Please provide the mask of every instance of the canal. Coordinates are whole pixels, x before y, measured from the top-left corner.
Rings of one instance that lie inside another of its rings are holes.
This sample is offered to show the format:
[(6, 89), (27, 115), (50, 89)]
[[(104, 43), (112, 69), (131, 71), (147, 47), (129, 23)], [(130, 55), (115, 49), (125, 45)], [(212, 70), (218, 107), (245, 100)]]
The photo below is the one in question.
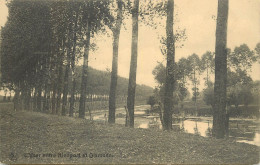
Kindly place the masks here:
[[(234, 139), (238, 142), (247, 143), (255, 145), (260, 146), (260, 131), (259, 124), (260, 126), (260, 121), (255, 119), (250, 119), (230, 118), (229, 125), (229, 137)], [(177, 117), (173, 119), (173, 129), (176, 131), (180, 131), (188, 133), (195, 134), (199, 136), (208, 137), (212, 137), (212, 117), (194, 117), (190, 116), (190, 117), (183, 118)], [(135, 106), (135, 128), (150, 129), (162, 129), (161, 122), (158, 113), (146, 113), (150, 109), (150, 105), (143, 105), (139, 106)], [(100, 111), (96, 111), (92, 112), (92, 119), (96, 121), (107, 122), (108, 114), (108, 110), (104, 110)], [(118, 108), (116, 111), (116, 124), (125, 124), (125, 108)], [(89, 116), (85, 117), (88, 118)]]

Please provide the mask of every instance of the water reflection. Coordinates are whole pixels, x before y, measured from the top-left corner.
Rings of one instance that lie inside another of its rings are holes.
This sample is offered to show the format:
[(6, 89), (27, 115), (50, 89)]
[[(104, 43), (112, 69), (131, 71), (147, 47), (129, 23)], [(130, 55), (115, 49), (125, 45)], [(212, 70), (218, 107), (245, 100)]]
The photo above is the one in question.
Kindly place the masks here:
[[(260, 135), (257, 125), (258, 124), (253, 121), (233, 120), (231, 120), (230, 123), (229, 134), (231, 138), (235, 138), (238, 142), (242, 142), (260, 146)], [(202, 136), (204, 137), (208, 137), (212, 136), (212, 120), (201, 120), (204, 118), (200, 118), (198, 119), (190, 119), (182, 120), (178, 122), (173, 124), (173, 129), (176, 130), (184, 131), (187, 133), (189, 133)], [(148, 124), (144, 125), (140, 125), (139, 128), (148, 128), (151, 126)], [(160, 122), (158, 122), (159, 128), (161, 128), (161, 126)]]
[[(242, 142), (260, 146), (260, 131), (258, 125), (260, 121), (236, 119), (238, 120), (231, 119), (229, 123), (229, 135), (231, 138), (235, 138), (238, 142)], [(210, 137), (212, 134), (212, 118), (207, 117), (193, 118), (190, 117), (185, 119), (181, 118), (175, 118), (173, 122), (173, 129), (176, 131), (181, 131), (206, 137)], [(148, 106), (144, 107), (140, 106), (136, 108), (135, 115), (135, 128), (142, 128), (146, 129), (149, 128), (162, 129), (161, 122), (158, 114), (147, 114), (145, 110), (149, 108)], [(101, 121), (106, 122), (107, 118), (108, 111), (97, 112), (97, 113), (93, 114), (93, 119), (97, 121)], [(121, 124), (125, 124), (125, 113), (123, 109), (119, 109), (121, 110), (117, 110), (116, 117), (116, 123)]]
[[(235, 138), (238, 142), (242, 142), (252, 144), (259, 146), (260, 146), (260, 133), (258, 129), (257, 131), (257, 123), (253, 121), (235, 120), (231, 120), (230, 123), (229, 134), (231, 138)], [(203, 118), (198, 118), (200, 119), (189, 119), (177, 121), (177, 122), (173, 124), (173, 129), (176, 130), (184, 131), (187, 133), (189, 133), (202, 136), (204, 137), (208, 137), (212, 136), (212, 120), (203, 120)], [(146, 123), (145, 125), (140, 125), (139, 128), (148, 128), (151, 126), (150, 125)], [(156, 122), (159, 126), (156, 127), (161, 128), (161, 126), (160, 122)]]
[(204, 137), (209, 136), (209, 130), (211, 130), (212, 124), (213, 123), (209, 123), (209, 120), (206, 124), (206, 122), (201, 122), (189, 120), (185, 120), (184, 122), (183, 120), (183, 125), (185, 132), (199, 135), (204, 136)]
[(252, 141), (248, 140), (237, 140), (237, 142), (240, 142), (247, 143), (255, 145), (260, 146), (260, 133), (255, 133), (254, 139)]

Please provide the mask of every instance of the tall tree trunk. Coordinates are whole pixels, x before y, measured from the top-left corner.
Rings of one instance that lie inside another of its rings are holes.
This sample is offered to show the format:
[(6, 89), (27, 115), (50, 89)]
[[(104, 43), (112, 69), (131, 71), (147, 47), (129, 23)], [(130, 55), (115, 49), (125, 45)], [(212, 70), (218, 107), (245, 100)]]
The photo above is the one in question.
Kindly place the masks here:
[(128, 92), (127, 103), (127, 107), (129, 114), (129, 122), (127, 125), (127, 126), (134, 127), (134, 110), (135, 98), (136, 80), (137, 61), (138, 49), (138, 24), (139, 6), (139, 0), (134, 0), (134, 5), (132, 11), (132, 37), (131, 56), (130, 70), (129, 79)]
[(25, 103), (26, 101), (25, 89), (25, 85), (23, 80), (21, 87), (20, 102), (21, 106), (21, 110), (25, 110), (26, 108), (25, 104), (26, 105)]
[(3, 101), (5, 102), (7, 99), (6, 100), (7, 90), (4, 89), (4, 94)]
[(36, 90), (36, 111), (41, 112), (42, 110), (41, 101), (42, 103), (42, 96), (41, 98), (42, 92), (42, 75), (41, 77), (42, 73), (42, 65), (40, 61), (41, 61), (41, 60), (38, 62), (38, 66), (36, 71), (37, 75), (39, 75), (38, 79), (37, 77), (37, 82), (35, 90)]
[(31, 104), (31, 91), (29, 87), (26, 87), (25, 91), (24, 95), (25, 93), (25, 110), (30, 111), (31, 109), (30, 102)]
[(61, 98), (62, 92), (63, 80), (62, 82), (63, 72), (63, 59), (65, 51), (64, 41), (63, 39), (62, 50), (61, 57), (59, 59), (59, 64), (58, 79), (58, 83), (57, 81), (58, 86), (57, 91), (56, 110), (55, 114), (59, 114), (60, 112)]
[(13, 100), (14, 104), (14, 110), (16, 111), (20, 110), (20, 101), (19, 103), (20, 97), (19, 99), (20, 95), (20, 91), (19, 87), (16, 87), (14, 90), (15, 92)]
[(122, 1), (120, 0), (117, 1), (118, 7), (117, 14), (117, 18), (116, 22), (115, 29), (113, 29), (113, 56), (112, 67), (111, 80), (109, 98), (109, 113), (108, 122), (111, 123), (115, 123), (115, 118), (116, 100), (116, 92), (117, 82), (118, 64), (118, 58), (119, 40), (120, 33), (122, 21)]
[(58, 75), (59, 71), (58, 67), (59, 69), (58, 57), (55, 57), (54, 59), (54, 63), (57, 64), (52, 67), (54, 67), (54, 71), (52, 73), (52, 79), (51, 83), (52, 85), (52, 90), (51, 105), (51, 113), (54, 114), (55, 114), (56, 106), (56, 99), (57, 93), (58, 83), (57, 79), (58, 81)]
[(28, 88), (26, 83), (24, 80), (21, 86), (21, 98), (22, 108), (23, 110), (27, 110), (28, 112), (28, 105), (27, 102), (28, 104), (27, 99), (27, 88)]
[(46, 103), (45, 112), (48, 113), (49, 113), (50, 109), (50, 83), (48, 82), (46, 90)]
[(168, 130), (172, 129), (172, 121), (173, 101), (173, 93), (175, 80), (174, 75), (175, 52), (175, 44), (173, 30), (173, 22), (174, 18), (173, 14), (174, 10), (174, 0), (168, 0), (167, 7), (167, 19), (166, 26), (167, 46), (167, 56), (166, 75), (165, 92), (164, 99), (164, 103), (163, 120), (164, 124), (163, 127), (164, 130)]
[(225, 137), (225, 133), (226, 127), (225, 129), (226, 117), (226, 94), (227, 72), (227, 50), (226, 46), (227, 42), (227, 32), (228, 10), (228, 0), (218, 0), (218, 13), (217, 20), (216, 35), (215, 56), (215, 78), (214, 95), (214, 99), (213, 126), (213, 136), (217, 138), (223, 138)]
[(74, 25), (73, 42), (72, 56), (71, 61), (72, 78), (72, 88), (70, 101), (70, 105), (69, 116), (71, 116), (72, 117), (74, 112), (75, 96), (76, 85), (75, 70), (75, 64), (76, 52), (77, 36), (78, 20), (79, 11), (80, 10), (76, 11), (76, 15)]
[(45, 113), (49, 113), (50, 107), (50, 57), (47, 57), (46, 63), (45, 74), (46, 74), (45, 81), (45, 95), (46, 93), (45, 104), (44, 109)]
[(197, 117), (197, 110), (198, 112), (197, 105), (197, 85), (196, 74), (196, 70), (194, 67), (194, 87), (195, 87), (194, 91), (195, 95), (194, 94), (195, 108), (195, 113)]
[(65, 71), (64, 80), (63, 94), (62, 107), (62, 113), (61, 113), (64, 117), (67, 113), (67, 108), (68, 96), (69, 80), (71, 69), (70, 70), (71, 61), (72, 45), (72, 41), (71, 41), (73, 36), (72, 29), (72, 23), (70, 18), (69, 22), (70, 21), (68, 29), (67, 44), (66, 43), (67, 51), (67, 57), (66, 62), (67, 62)]
[(47, 81), (46, 83), (47, 79), (46, 74), (47, 68), (46, 70), (47, 66), (47, 61), (48, 60), (44, 59), (42, 71), (42, 80), (43, 84), (42, 85), (44, 89), (43, 102), (42, 112), (45, 113), (46, 111), (45, 112), (46, 108), (47, 96), (46, 92), (47, 90), (46, 91), (47, 85)]
[[(59, 114), (60, 112), (61, 98), (62, 93), (61, 90), (62, 92), (62, 87), (58, 87), (57, 93), (56, 108), (55, 114)], [(60, 73), (63, 74), (63, 69), (61, 65), (60, 67), (62, 72)], [(60, 86), (62, 86), (62, 83), (59, 83)], [(59, 75), (60, 78), (62, 75)]]
[(52, 107), (51, 111), (53, 111), (50, 113), (55, 114), (56, 104), (56, 100), (57, 88), (57, 84), (58, 83), (54, 82), (53, 87), (52, 100), (51, 106), (52, 104), (51, 108)]
[(9, 96), (10, 100), (8, 101), (12, 101), (11, 100), (12, 94), (11, 96), (12, 91), (11, 93), (12, 90), (9, 91)]
[(46, 106), (47, 97), (46, 90), (46, 86), (45, 88), (43, 98), (43, 103), (42, 112), (45, 113), (47, 112), (45, 111), (46, 109), (45, 110)]
[(42, 100), (43, 102), (42, 96), (43, 80), (43, 67), (42, 60), (40, 60), (39, 65), (39, 69), (40, 77), (38, 77), (38, 82), (37, 87), (38, 85), (37, 92), (37, 110), (38, 112), (42, 112)]
[(30, 103), (32, 103), (31, 92), (32, 91), (30, 87), (27, 91), (26, 95), (27, 97), (27, 101), (26, 99), (27, 103), (26, 101), (28, 109), (26, 110), (31, 111), (32, 104)]
[(67, 52), (67, 62), (64, 78), (64, 85), (63, 92), (62, 107), (62, 115), (65, 116), (67, 112), (67, 105), (68, 97), (67, 99), (68, 94), (69, 80), (70, 63), (70, 59), (71, 55), (70, 57), (71, 50), (70, 45)]
[(207, 71), (206, 84), (208, 88), (209, 85), (209, 73), (208, 72), (209, 68), (208, 59), (207, 62), (207, 66), (206, 71)]
[(71, 96), (70, 101), (70, 105), (69, 116), (72, 117), (73, 117), (74, 111), (75, 97), (76, 83), (75, 77), (73, 77), (72, 86)]
[(42, 111), (42, 89), (40, 85), (39, 86), (37, 92), (37, 111), (40, 112)]
[(91, 22), (89, 21), (87, 25), (86, 40), (86, 42), (84, 46), (84, 59), (82, 73), (81, 90), (80, 100), (79, 111), (79, 118), (85, 118), (85, 111), (86, 93), (87, 84), (88, 72), (88, 62), (89, 54), (90, 44), (90, 40)]
[(36, 111), (37, 109), (37, 97), (36, 99), (37, 95), (37, 89), (36, 91), (37, 86), (37, 84), (35, 88), (34, 87), (33, 101), (33, 111)]

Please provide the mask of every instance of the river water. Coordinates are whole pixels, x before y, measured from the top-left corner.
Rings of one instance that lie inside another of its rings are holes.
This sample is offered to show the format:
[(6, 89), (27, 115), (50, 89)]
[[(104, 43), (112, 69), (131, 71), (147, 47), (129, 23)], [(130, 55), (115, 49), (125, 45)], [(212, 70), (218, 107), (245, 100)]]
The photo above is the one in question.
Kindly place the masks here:
[[(252, 119), (245, 119), (231, 118), (229, 122), (229, 137), (234, 139), (238, 142), (247, 143), (255, 145), (260, 146), (260, 129), (259, 125), (260, 121)], [(173, 119), (173, 129), (177, 131), (182, 131), (188, 133), (194, 134), (205, 137), (210, 137), (212, 132), (212, 117), (194, 117), (178, 118), (178, 117)], [(150, 105), (143, 105), (139, 106), (135, 106), (135, 128), (141, 128), (146, 129), (150, 128), (157, 129), (162, 129), (161, 122), (158, 114), (155, 113), (151, 114), (147, 114), (147, 110), (150, 109)], [(92, 112), (92, 116), (95, 121), (107, 122), (108, 110), (98, 111)], [(116, 111), (116, 124), (125, 124), (125, 108), (118, 108)]]

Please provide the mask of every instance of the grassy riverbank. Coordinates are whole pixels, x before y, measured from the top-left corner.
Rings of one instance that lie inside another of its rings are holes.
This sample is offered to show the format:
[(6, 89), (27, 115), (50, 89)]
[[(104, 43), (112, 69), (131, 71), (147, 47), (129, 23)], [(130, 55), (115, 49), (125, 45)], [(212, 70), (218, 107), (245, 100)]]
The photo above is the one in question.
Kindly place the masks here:
[(229, 140), (219, 140), (212, 138), (206, 138), (186, 133), (168, 132), (150, 129), (140, 129), (126, 128), (120, 125), (109, 125), (105, 123), (94, 122), (87, 120), (52, 115), (33, 112), (15, 112), (11, 110), (10, 105), (0, 104), (1, 120), (1, 142), (0, 149), (1, 153), (0, 162), (3, 163), (94, 163), (183, 163), (187, 164), (194, 163), (216, 163), (255, 164), (259, 162), (259, 147), (247, 144), (239, 143)]

